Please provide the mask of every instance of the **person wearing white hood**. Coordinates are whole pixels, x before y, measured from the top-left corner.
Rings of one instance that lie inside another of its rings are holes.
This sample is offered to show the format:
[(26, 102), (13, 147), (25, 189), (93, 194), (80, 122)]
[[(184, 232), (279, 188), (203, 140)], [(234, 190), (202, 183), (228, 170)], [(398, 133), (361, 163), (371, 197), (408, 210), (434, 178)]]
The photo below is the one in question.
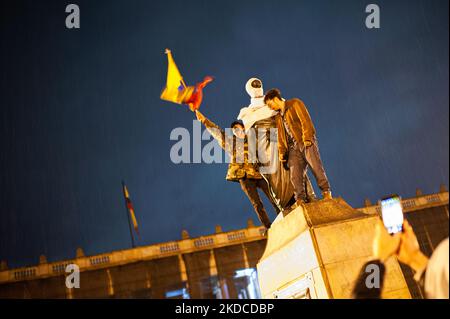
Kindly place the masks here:
[[(289, 207), (295, 202), (293, 186), (290, 181), (289, 170), (279, 161), (276, 144), (278, 139), (270, 133), (270, 129), (276, 129), (276, 125), (275, 116), (279, 113), (270, 109), (264, 101), (264, 93), (262, 81), (256, 77), (252, 77), (246, 83), (245, 87), (246, 91), (251, 98), (250, 105), (241, 109), (237, 119), (242, 121), (244, 125), (246, 133), (250, 136), (256, 132), (256, 135), (258, 148), (257, 159), (260, 163), (260, 172), (269, 184), (272, 195), (271, 201), (275, 203), (279, 208), (278, 212)], [(305, 182), (306, 193), (309, 201), (314, 201), (316, 198), (310, 179), (306, 177)], [(258, 134), (262, 130), (263, 134)]]
[(272, 110), (265, 104), (264, 99), (264, 93), (261, 79), (255, 78), (251, 78), (246, 82), (245, 88), (247, 92), (251, 99), (251, 102), (249, 106), (241, 109), (239, 114), (237, 118), (243, 121), (245, 127), (246, 133), (253, 127), (255, 123), (261, 120), (267, 119), (277, 115), (277, 111)]

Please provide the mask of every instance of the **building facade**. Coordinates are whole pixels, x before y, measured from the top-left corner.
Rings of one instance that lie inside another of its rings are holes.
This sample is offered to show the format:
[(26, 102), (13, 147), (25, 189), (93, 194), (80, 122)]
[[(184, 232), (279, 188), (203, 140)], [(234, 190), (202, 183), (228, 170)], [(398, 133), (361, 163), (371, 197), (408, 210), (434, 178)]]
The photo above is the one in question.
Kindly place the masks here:
[[(157, 244), (92, 256), (84, 256), (82, 250), (78, 248), (75, 259), (49, 263), (43, 255), (38, 265), (14, 269), (8, 269), (6, 262), (2, 262), (0, 270), (0, 298), (169, 298), (209, 298), (226, 299), (233, 298), (252, 299), (261, 298), (256, 270), (256, 266), (265, 249), (266, 241), (263, 235), (263, 227), (254, 226), (250, 219), (247, 228), (223, 233), (219, 225), (214, 234), (190, 239), (186, 231), (182, 233), (182, 240)], [(416, 197), (402, 200), (406, 218), (414, 228), (422, 250), (429, 257), (436, 247), (449, 234), (448, 192), (443, 187), (439, 193), (423, 196), (419, 190)], [(402, 270), (413, 298), (423, 298), (423, 292), (414, 280), (412, 271), (407, 267), (402, 265)], [(68, 288), (66, 282), (74, 271), (69, 265), (79, 270), (79, 288)], [(366, 205), (358, 210), (366, 214), (380, 214), (378, 205), (372, 205), (366, 200)]]

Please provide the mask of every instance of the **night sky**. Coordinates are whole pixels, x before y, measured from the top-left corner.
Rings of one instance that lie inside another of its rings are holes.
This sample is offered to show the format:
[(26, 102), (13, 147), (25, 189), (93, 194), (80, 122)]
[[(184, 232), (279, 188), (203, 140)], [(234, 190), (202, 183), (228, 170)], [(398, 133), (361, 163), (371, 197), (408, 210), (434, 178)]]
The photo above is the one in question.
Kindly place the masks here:
[[(441, 184), (449, 185), (449, 63), (448, 1), (149, 1), (145, 0), (121, 1), (1, 1), (0, 194), (0, 258), (13, 267), (38, 263), (39, 254), (45, 254), (49, 261), (74, 258), (77, 246), (90, 255), (130, 247), (130, 236), (120, 182), (125, 180), (134, 204), (142, 238), (137, 244), (144, 245), (179, 239), (184, 228), (194, 237), (212, 233), (218, 223), (225, 231), (246, 227), (247, 218), (258, 219), (238, 184), (225, 181), (227, 164), (172, 164), (169, 154), (174, 141), (168, 139), (173, 128), (183, 127), (192, 132), (193, 114), (185, 107), (158, 99), (166, 79), (167, 59), (163, 49), (170, 48), (187, 84), (193, 84), (209, 74), (216, 80), (206, 88), (202, 112), (223, 127), (229, 125), (250, 99), (243, 88), (248, 78), (255, 76), (263, 80), (265, 90), (278, 86), (285, 98), (299, 97), (306, 103), (317, 130), (321, 153), (335, 196), (341, 196), (352, 206), (361, 207), (366, 196), (373, 202), (386, 194), (397, 193), (404, 197), (413, 197), (418, 187), (425, 193), (437, 193)], [(65, 7), (70, 3), (79, 4), (81, 12), (81, 30), (65, 29)], [(381, 8), (381, 29), (367, 29), (365, 25), (365, 6), (376, 2)], [(266, 204), (272, 219), (275, 212)]]

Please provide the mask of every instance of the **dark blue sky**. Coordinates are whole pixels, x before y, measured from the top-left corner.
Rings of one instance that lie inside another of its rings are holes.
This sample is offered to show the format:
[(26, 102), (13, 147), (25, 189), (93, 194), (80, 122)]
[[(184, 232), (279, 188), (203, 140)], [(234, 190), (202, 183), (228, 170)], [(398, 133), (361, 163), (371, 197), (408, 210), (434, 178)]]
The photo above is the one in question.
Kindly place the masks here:
[[(187, 127), (191, 132), (193, 115), (186, 108), (158, 99), (165, 81), (167, 64), (164, 48), (170, 48), (186, 81), (192, 84), (211, 74), (216, 79), (206, 90), (202, 112), (224, 127), (234, 120), (240, 108), (250, 103), (243, 84), (252, 76), (262, 78), (266, 90), (278, 86), (286, 98), (299, 97), (307, 104), (317, 130), (323, 160), (335, 194), (355, 207), (362, 207), (365, 196), (374, 201), (384, 195), (395, 192), (405, 197), (413, 196), (417, 187), (428, 193), (437, 192), (441, 183), (448, 185), (449, 167), (449, 64), (448, 1), (373, 1), (381, 7), (381, 30), (369, 30), (364, 26), (366, 1), (82, 1), (1, 1), (0, 194), (0, 258), (13, 267), (37, 263), (39, 254), (45, 254), (50, 261), (74, 257), (76, 247), (82, 247), (87, 255), (130, 247), (129, 232), (121, 189), (121, 179), (126, 181), (134, 204), (142, 236), (141, 245), (180, 239), (182, 229), (187, 229), (192, 237), (212, 233), (217, 223), (227, 230), (245, 227), (247, 218), (257, 219), (249, 202), (237, 184), (225, 181), (226, 164), (173, 164), (170, 160), (170, 131), (176, 127)], [(65, 29), (65, 5), (76, 2), (81, 8), (81, 30)]]

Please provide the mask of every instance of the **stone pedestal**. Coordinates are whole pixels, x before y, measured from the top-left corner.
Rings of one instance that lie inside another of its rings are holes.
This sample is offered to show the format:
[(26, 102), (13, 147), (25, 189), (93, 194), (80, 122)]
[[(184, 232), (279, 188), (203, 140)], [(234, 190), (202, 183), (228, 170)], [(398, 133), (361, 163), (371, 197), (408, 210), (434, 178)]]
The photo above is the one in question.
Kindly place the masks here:
[[(262, 298), (350, 298), (352, 289), (363, 265), (370, 259), (372, 252), (372, 242), (378, 216), (367, 215), (352, 208), (342, 199), (338, 198), (330, 200), (322, 200), (296, 208), (286, 216), (279, 215), (268, 232), (267, 246), (263, 255), (257, 266)], [(391, 257), (386, 264), (386, 274), (381, 298), (411, 298), (408, 288), (399, 264), (395, 257)]]

